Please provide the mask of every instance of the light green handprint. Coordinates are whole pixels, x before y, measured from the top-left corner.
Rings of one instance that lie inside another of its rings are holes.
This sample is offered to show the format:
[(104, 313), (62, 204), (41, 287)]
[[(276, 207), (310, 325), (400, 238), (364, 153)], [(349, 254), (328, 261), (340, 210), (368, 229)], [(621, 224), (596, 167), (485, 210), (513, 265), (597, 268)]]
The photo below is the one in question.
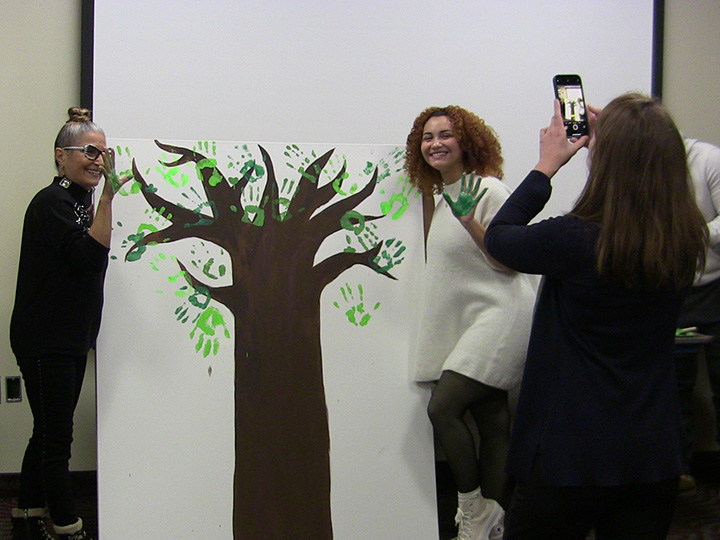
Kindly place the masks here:
[[(357, 287), (359, 297), (357, 300), (353, 291), (350, 285), (346, 283), (345, 286), (341, 287), (341, 291), (344, 300), (345, 306), (341, 307), (339, 301), (332, 304), (337, 308), (341, 310), (345, 309), (344, 314), (350, 323), (356, 326), (366, 326), (372, 318), (372, 314), (366, 311), (365, 304), (363, 286), (359, 284)], [(373, 306), (372, 311), (376, 311), (382, 303), (378, 302)]]
[(220, 331), (225, 338), (230, 338), (230, 333), (226, 323), (222, 314), (217, 308), (210, 306), (203, 311), (195, 321), (195, 326), (190, 333), (190, 337), (193, 338), (197, 335), (197, 340), (195, 348), (196, 352), (202, 352), (203, 357), (207, 357), (212, 351), (213, 356), (218, 354), (220, 344), (219, 333)]
[[(122, 196), (127, 196), (131, 194), (140, 193), (141, 185), (139, 182), (129, 181), (120, 188), (117, 193)], [(116, 156), (121, 157), (125, 154), (127, 161), (131, 162), (132, 158), (129, 147), (123, 148), (119, 145), (115, 147)], [(119, 177), (128, 176), (133, 176), (132, 169), (128, 168), (116, 173)], [(115, 164), (117, 167), (117, 158)]]
[[(392, 193), (389, 200), (381, 203), (381, 210), (384, 216), (392, 213), (392, 220), (399, 220), (409, 207), (409, 198), (411, 195), (414, 187), (409, 181), (409, 177), (399, 176), (397, 182), (401, 187), (401, 191)], [(381, 193), (385, 194), (385, 190), (381, 190)], [(395, 210), (396, 205), (400, 206)], [(418, 194), (416, 190), (416, 196)]]
[(180, 166), (167, 167), (163, 163), (171, 159), (168, 155), (163, 154), (160, 159), (161, 164), (155, 167), (156, 172), (162, 176), (166, 183), (175, 188), (182, 188), (188, 185), (190, 181), (190, 178), (188, 174), (180, 171)]
[(443, 196), (450, 207), (454, 215), (459, 218), (466, 216), (472, 212), (487, 190), (486, 188), (479, 192), (482, 178), (479, 175), (476, 182), (474, 174), (470, 173), (466, 181), (466, 173), (463, 173), (461, 179), (461, 189), (457, 201), (453, 201), (451, 197), (444, 191)]

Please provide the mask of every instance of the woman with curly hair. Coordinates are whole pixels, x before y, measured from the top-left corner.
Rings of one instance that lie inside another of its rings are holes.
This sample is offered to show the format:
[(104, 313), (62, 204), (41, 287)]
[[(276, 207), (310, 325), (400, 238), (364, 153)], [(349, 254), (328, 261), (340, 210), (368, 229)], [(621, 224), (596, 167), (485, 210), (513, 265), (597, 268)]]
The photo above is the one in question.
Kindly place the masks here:
[[(458, 490), (458, 540), (483, 540), (502, 537), (504, 512), (500, 503), (506, 496), (504, 464), (509, 438), (508, 392), (519, 384), (527, 346), (535, 291), (535, 278), (510, 271), (488, 255), (484, 247), (485, 229), (511, 192), (501, 181), (503, 160), (499, 141), (491, 128), (475, 115), (457, 106), (427, 108), (418, 116), (407, 139), (405, 167), (411, 181), (424, 196), (426, 263), (421, 300), (419, 333), (413, 353), (415, 381), (435, 383), (428, 411), (436, 437), (449, 465)], [(467, 411), (474, 418), (480, 438), (479, 459), (474, 436), (465, 420)]]

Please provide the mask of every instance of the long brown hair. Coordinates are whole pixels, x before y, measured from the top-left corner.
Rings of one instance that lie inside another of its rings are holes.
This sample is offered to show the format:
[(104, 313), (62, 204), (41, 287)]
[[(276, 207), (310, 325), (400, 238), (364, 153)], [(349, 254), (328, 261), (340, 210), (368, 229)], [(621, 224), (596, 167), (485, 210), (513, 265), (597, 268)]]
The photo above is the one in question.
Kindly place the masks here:
[(464, 172), (474, 172), (480, 175), (502, 178), (502, 165), (503, 161), (500, 143), (493, 129), (476, 115), (460, 107), (451, 105), (446, 107), (431, 107), (424, 110), (415, 120), (407, 138), (405, 170), (409, 173), (410, 180), (423, 194), (439, 193), (443, 191), (443, 180), (441, 174), (427, 163), (421, 153), (421, 144), (424, 127), (430, 117), (444, 116), (448, 117), (453, 128), (453, 133), (458, 142), (463, 153)]
[(638, 93), (629, 93), (616, 98), (600, 113), (590, 154), (590, 170), (587, 183), (571, 214), (599, 224), (600, 232), (597, 244), (597, 266), (600, 273), (631, 287), (676, 289), (691, 284), (697, 269), (703, 266), (707, 233), (705, 221), (697, 207), (689, 180), (686, 153), (682, 138), (667, 110), (659, 101)]

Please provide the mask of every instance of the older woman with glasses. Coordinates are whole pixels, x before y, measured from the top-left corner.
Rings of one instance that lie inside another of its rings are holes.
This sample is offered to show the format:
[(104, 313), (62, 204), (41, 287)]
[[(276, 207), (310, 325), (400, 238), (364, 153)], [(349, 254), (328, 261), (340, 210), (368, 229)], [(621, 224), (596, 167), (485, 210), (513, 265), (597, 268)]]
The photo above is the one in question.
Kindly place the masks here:
[[(70, 118), (60, 131), (55, 142), (55, 164), (59, 175), (33, 198), (26, 212), (23, 230), (16, 295), (10, 330), (11, 345), (25, 382), (27, 396), (33, 416), (33, 431), (23, 459), (18, 507), (12, 510), (13, 540), (48, 540), (53, 538), (46, 528), (45, 518), (48, 511), (60, 540), (78, 540), (89, 539), (73, 503), (69, 470), (74, 412), (80, 393), (89, 349), (94, 346), (98, 331), (103, 300), (103, 286), (110, 245), (113, 195), (131, 177), (117, 178), (112, 150), (107, 148), (104, 131), (91, 121), (89, 111), (73, 107), (68, 111)], [(93, 194), (103, 175), (106, 179), (93, 213)]]

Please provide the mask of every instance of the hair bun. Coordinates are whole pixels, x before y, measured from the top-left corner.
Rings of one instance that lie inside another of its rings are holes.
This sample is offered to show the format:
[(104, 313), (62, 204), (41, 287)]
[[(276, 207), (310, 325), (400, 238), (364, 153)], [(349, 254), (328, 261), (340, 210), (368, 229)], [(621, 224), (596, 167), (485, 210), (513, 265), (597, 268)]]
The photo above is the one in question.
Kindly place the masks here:
[(87, 109), (78, 107), (71, 107), (68, 111), (69, 118), (68, 122), (91, 122), (92, 120), (91, 111)]

